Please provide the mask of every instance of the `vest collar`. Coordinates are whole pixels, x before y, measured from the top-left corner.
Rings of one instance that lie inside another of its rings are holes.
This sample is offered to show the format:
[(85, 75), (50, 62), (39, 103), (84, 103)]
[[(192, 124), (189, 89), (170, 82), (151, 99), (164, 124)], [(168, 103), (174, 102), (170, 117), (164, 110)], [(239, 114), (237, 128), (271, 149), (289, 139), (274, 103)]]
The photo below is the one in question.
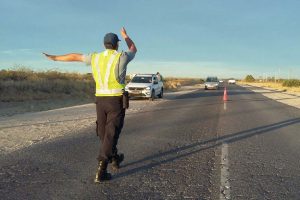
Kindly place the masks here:
[(111, 52), (114, 54), (119, 53), (115, 50), (109, 49), (106, 49), (104, 52), (104, 56), (106, 56)]

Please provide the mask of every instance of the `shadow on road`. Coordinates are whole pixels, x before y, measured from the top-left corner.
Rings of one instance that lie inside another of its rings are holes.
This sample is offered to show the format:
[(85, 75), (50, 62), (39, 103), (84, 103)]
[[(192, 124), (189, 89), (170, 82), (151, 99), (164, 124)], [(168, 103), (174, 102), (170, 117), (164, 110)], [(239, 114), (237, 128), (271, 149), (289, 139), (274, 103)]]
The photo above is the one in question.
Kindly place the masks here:
[(134, 165), (142, 165), (115, 175), (113, 179), (116, 179), (130, 175), (142, 171), (147, 170), (160, 165), (194, 154), (204, 150), (216, 147), (221, 145), (224, 143), (231, 143), (245, 139), (257, 135), (265, 134), (269, 133), (274, 130), (282, 128), (299, 123), (300, 123), (300, 118), (291, 119), (272, 124), (251, 129), (219, 137), (218, 137), (203, 141), (194, 143), (164, 152), (152, 155), (136, 161), (126, 164), (121, 167), (125, 168)]

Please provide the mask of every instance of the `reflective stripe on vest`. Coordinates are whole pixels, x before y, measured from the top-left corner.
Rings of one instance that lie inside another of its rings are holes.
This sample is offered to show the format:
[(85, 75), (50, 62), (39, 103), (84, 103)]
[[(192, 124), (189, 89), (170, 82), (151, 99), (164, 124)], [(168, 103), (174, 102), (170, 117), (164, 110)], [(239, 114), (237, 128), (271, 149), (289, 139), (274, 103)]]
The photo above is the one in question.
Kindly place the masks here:
[(125, 85), (123, 84), (118, 83), (118, 82), (115, 76), (115, 68), (119, 61), (121, 54), (114, 50), (107, 50), (101, 53), (96, 53), (92, 55), (92, 63), (91, 61), (93, 72), (93, 76), (96, 83), (96, 91), (95, 95), (98, 96), (121, 96), (123, 92)]
[(96, 93), (99, 94), (108, 94), (106, 95), (113, 94), (119, 94), (119, 93), (123, 94), (123, 89), (96, 89)]

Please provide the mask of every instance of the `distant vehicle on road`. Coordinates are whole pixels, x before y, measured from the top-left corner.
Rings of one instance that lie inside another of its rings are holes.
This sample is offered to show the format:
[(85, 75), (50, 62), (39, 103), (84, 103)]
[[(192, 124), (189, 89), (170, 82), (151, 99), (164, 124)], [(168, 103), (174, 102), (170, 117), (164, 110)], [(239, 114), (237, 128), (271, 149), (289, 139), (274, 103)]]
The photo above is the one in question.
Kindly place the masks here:
[(234, 79), (229, 79), (228, 82), (228, 84), (236, 84), (236, 80)]
[(159, 98), (163, 98), (163, 94), (164, 90), (162, 81), (159, 81), (156, 74), (136, 74), (132, 79), (127, 85), (124, 89), (129, 92), (129, 97), (136, 97), (149, 98), (149, 100), (154, 100), (157, 95)]
[(210, 89), (219, 89), (219, 81), (217, 77), (207, 77), (205, 84), (204, 82), (205, 88), (205, 90)]

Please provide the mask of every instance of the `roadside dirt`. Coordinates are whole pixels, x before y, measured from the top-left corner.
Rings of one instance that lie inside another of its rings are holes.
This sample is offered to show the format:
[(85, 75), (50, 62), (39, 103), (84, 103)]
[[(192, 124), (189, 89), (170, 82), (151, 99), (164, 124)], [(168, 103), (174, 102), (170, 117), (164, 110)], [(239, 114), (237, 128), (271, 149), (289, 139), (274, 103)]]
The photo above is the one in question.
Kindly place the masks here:
[(36, 100), (20, 102), (0, 102), (0, 117), (11, 116), (18, 114), (21, 114), (31, 112), (36, 112), (67, 107), (84, 104), (91, 103), (95, 100), (91, 99), (87, 99), (73, 98), (69, 98), (67, 99), (61, 99), (41, 100)]

